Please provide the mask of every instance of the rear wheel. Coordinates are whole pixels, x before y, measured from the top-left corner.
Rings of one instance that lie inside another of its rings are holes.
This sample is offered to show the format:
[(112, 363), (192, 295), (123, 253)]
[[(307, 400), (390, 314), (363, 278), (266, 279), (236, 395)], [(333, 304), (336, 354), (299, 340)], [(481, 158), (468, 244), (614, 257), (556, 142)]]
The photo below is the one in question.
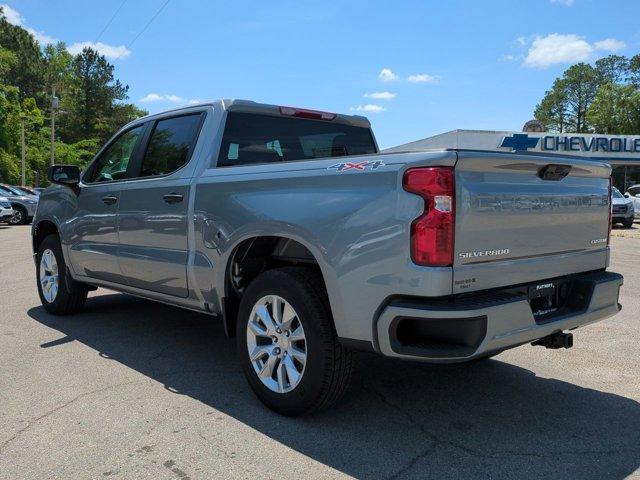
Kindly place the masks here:
[(13, 225), (20, 225), (28, 223), (28, 216), (27, 212), (25, 208), (19, 205), (14, 205), (13, 207), (14, 211), (13, 216), (9, 219), (9, 223)]
[(245, 375), (252, 389), (261, 401), (274, 411), (286, 415), (298, 415), (326, 408), (339, 399), (348, 386), (352, 371), (351, 353), (338, 343), (322, 279), (318, 273), (308, 268), (287, 267), (267, 271), (256, 278), (247, 288), (241, 300), (237, 324), (237, 338), (238, 350)]
[(50, 234), (42, 241), (39, 247), (36, 260), (37, 270), (37, 280), (38, 292), (43, 306), (49, 313), (60, 315), (75, 313), (82, 309), (87, 297), (88, 290), (68, 277), (67, 271), (58, 235)]

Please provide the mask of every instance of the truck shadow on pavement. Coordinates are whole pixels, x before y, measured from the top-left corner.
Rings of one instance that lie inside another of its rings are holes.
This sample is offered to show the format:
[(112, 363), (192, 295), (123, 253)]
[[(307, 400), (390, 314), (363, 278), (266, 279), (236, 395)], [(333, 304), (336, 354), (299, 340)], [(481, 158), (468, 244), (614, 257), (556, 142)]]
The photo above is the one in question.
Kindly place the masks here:
[(35, 320), (64, 334), (60, 339), (41, 345), (50, 349), (70, 341), (78, 341), (97, 351), (101, 357), (113, 359), (165, 385), (169, 391), (192, 397), (311, 458), (344, 473), (360, 478), (625, 478), (640, 467), (640, 405), (631, 399), (570, 384), (562, 381), (537, 377), (533, 372), (495, 359), (461, 366), (433, 366), (395, 361), (368, 354), (357, 354), (353, 385), (343, 400), (332, 409), (313, 416), (291, 419), (270, 412), (253, 396), (236, 361), (235, 342), (224, 337), (222, 324), (211, 317), (119, 294), (90, 297), (83, 313), (67, 317), (53, 317), (38, 305), (27, 312)]

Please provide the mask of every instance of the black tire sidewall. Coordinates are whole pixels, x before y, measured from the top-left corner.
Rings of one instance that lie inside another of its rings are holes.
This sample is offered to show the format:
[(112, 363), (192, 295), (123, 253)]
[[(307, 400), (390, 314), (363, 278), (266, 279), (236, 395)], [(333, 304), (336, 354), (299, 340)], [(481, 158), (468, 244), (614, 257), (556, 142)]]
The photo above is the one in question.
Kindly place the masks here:
[[(282, 270), (272, 270), (264, 273), (250, 284), (242, 298), (239, 310), (236, 333), (238, 350), (245, 375), (252, 389), (264, 404), (273, 410), (286, 415), (297, 415), (312, 409), (323, 390), (324, 373), (330, 360), (325, 353), (326, 335), (323, 331), (321, 323), (329, 321), (327, 307), (322, 301), (322, 297)], [(274, 392), (264, 385), (257, 375), (249, 358), (247, 347), (246, 328), (253, 307), (258, 300), (266, 295), (277, 295), (288, 301), (297, 314), (305, 333), (307, 353), (307, 360), (302, 378), (299, 383), (292, 391), (285, 393)]]

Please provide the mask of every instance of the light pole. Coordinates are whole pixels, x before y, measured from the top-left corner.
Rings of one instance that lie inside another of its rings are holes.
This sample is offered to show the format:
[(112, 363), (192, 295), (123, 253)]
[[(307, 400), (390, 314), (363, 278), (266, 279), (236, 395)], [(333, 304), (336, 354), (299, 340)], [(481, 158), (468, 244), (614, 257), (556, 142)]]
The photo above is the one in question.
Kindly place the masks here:
[(55, 95), (55, 86), (52, 86), (51, 109), (51, 138), (50, 161), (50, 165), (54, 165), (55, 161), (55, 116), (59, 108), (59, 99)]
[(25, 149), (25, 125), (26, 115), (23, 113), (20, 114), (21, 132), (21, 186), (26, 186), (26, 172)]

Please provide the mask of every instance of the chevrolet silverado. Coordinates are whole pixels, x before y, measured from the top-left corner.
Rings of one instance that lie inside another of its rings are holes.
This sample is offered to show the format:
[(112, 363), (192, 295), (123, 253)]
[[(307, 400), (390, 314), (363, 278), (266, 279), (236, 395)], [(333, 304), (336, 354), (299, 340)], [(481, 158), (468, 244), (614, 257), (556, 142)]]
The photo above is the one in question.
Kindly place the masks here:
[(621, 275), (608, 271), (611, 206), (610, 166), (601, 162), (538, 154), (451, 150), (380, 154), (367, 118), (236, 100), (224, 100), (143, 117), (125, 126), (106, 144), (84, 171), (70, 165), (54, 165), (48, 172), (53, 185), (41, 194), (32, 230), (38, 293), (45, 309), (56, 316), (80, 311), (90, 290), (102, 287), (194, 310), (222, 319), (226, 335), (236, 338), (239, 359), (250, 386), (263, 403), (278, 412), (293, 416), (332, 405), (346, 389), (352, 372), (352, 350), (361, 349), (396, 358), (437, 363), (464, 362), (488, 357), (512, 347), (532, 342), (552, 349), (572, 346), (571, 330), (617, 313)]

